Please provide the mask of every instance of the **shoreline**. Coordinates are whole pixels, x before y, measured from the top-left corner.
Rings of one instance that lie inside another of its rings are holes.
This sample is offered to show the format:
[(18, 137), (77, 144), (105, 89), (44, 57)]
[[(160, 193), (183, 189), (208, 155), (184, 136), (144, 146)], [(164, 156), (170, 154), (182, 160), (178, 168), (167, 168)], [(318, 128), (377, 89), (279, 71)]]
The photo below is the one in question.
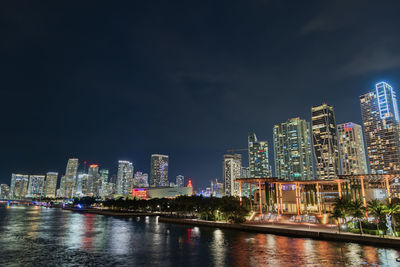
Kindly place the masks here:
[(253, 225), (244, 223), (240, 224), (234, 224), (228, 223), (186, 219), (162, 217), (157, 218), (159, 222), (180, 224), (184, 225), (199, 226), (228, 229), (257, 233), (271, 234), (297, 238), (309, 238), (317, 240), (330, 241), (334, 242), (353, 243), (390, 248), (399, 249), (400, 247), (400, 239), (376, 237), (368, 235), (364, 235), (362, 236), (350, 233), (331, 233), (320, 231), (311, 231), (296, 229), (269, 227), (265, 225)]
[(160, 216), (161, 214), (150, 213), (138, 212), (121, 212), (105, 210), (95, 209), (86, 209), (68, 208), (62, 208), (63, 210), (67, 210), (75, 212), (92, 214), (103, 215), (107, 216), (124, 217), (129, 217), (148, 216)]
[(271, 227), (267, 225), (256, 225), (244, 223), (239, 224), (220, 222), (179, 218), (166, 217), (167, 214), (157, 213), (129, 212), (120, 212), (95, 209), (87, 209), (65, 208), (62, 209), (76, 212), (109, 216), (122, 217), (159, 216), (158, 222), (177, 224), (195, 226), (200, 226), (235, 230), (248, 232), (268, 234), (298, 238), (310, 238), (316, 240), (347, 243), (352, 243), (397, 249), (400, 249), (400, 238), (389, 238), (377, 237), (369, 235), (365, 235), (361, 236), (357, 234), (347, 233), (333, 233), (316, 230), (309, 230)]

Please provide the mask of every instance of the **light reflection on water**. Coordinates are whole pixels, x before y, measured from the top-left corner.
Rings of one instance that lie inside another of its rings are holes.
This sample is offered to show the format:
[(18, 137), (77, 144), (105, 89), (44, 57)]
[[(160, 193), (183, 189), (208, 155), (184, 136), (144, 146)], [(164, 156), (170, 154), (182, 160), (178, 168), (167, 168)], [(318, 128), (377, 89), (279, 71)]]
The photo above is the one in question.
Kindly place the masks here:
[(14, 207), (7, 209), (0, 206), (0, 250), (3, 254), (0, 258), (0, 266), (27, 266), (46, 265), (53, 266), (61, 264), (65, 266), (230, 266), (322, 266), (400, 266), (394, 261), (399, 254), (396, 250), (371, 247), (348, 243), (340, 243), (293, 238), (220, 229), (196, 227), (159, 223), (156, 218), (140, 217), (125, 219), (89, 214), (83, 214), (57, 209), (26, 207)]

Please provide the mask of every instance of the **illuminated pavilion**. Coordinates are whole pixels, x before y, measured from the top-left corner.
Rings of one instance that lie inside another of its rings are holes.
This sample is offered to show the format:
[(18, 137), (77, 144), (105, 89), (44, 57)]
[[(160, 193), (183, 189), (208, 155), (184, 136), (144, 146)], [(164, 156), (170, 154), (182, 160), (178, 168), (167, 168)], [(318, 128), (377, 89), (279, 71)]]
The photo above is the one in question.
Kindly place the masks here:
[(285, 181), (275, 177), (261, 178), (241, 178), (236, 180), (240, 185), (240, 197), (242, 197), (242, 183), (247, 183), (251, 185), (252, 190), (250, 190), (253, 197), (255, 206), (259, 209), (259, 212), (262, 216), (264, 212), (282, 214), (300, 215), (305, 214), (316, 214), (321, 215), (329, 212), (333, 210), (333, 205), (338, 198), (347, 197), (354, 200), (358, 199), (364, 203), (362, 204), (366, 207), (369, 200), (375, 199), (391, 201), (393, 197), (400, 197), (400, 174), (367, 174), (363, 175), (339, 175), (337, 179), (327, 180), (314, 180), (302, 181), (298, 180), (290, 181)]

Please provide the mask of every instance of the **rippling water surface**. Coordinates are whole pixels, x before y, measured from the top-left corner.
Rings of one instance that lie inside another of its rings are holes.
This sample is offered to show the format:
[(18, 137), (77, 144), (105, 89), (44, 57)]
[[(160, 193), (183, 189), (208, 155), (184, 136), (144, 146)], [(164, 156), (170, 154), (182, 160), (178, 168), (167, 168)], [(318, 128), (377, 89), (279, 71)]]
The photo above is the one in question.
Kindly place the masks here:
[(302, 239), (211, 228), (195, 227), (158, 223), (157, 219), (148, 217), (124, 219), (98, 215), (76, 213), (59, 209), (15, 206), (10, 208), (0, 207), (0, 266), (193, 266), (286, 266), (400, 266), (394, 259), (400, 255), (396, 250), (371, 247), (348, 243), (340, 243)]

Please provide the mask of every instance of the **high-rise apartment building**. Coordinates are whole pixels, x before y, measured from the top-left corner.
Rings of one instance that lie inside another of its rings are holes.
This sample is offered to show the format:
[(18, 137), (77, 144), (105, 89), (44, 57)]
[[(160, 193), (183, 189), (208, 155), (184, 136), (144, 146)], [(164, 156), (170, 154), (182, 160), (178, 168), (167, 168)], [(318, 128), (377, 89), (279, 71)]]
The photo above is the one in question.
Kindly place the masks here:
[(284, 180), (309, 180), (313, 179), (313, 170), (311, 146), (311, 141), (309, 125), (306, 121), (299, 118), (293, 118), (285, 122), (274, 126), (273, 131), (274, 152), (275, 170), (275, 176)]
[(176, 181), (175, 183), (177, 187), (184, 187), (184, 176), (182, 175), (177, 175), (176, 177)]
[(79, 160), (76, 158), (70, 158), (68, 161), (65, 174), (61, 179), (60, 186), (62, 196), (68, 198), (72, 198), (74, 197), (76, 192), (77, 172), (79, 164)]
[(45, 182), (45, 176), (43, 175), (29, 175), (29, 180), (28, 191), (26, 196), (32, 198), (37, 198), (42, 197), (44, 196)]
[(57, 181), (58, 177), (58, 173), (56, 172), (49, 172), (46, 174), (45, 189), (45, 197), (50, 198), (54, 198), (56, 197)]
[(272, 176), (271, 169), (269, 164), (268, 149), (268, 145), (267, 141), (258, 141), (256, 135), (252, 132), (248, 137), (248, 146), (249, 162), (250, 174), (251, 178), (263, 178)]
[(225, 195), (228, 196), (239, 196), (239, 183), (235, 181), (237, 178), (241, 178), (242, 162), (242, 158), (241, 154), (227, 154), (223, 156), (223, 175), (225, 191)]
[(121, 160), (119, 161), (118, 162), (118, 166), (117, 181), (116, 190), (118, 195), (123, 195), (130, 194), (132, 193), (133, 185), (133, 174), (134, 168), (132, 163), (128, 161), (125, 161)]
[(0, 187), (0, 199), (8, 199), (10, 196), (10, 189), (8, 185), (6, 184), (1, 184)]
[(338, 144), (335, 117), (333, 107), (324, 103), (322, 105), (311, 107), (312, 127), (312, 136), (314, 156), (316, 168), (317, 179), (331, 179), (336, 178), (339, 174), (339, 159)]
[(12, 174), (11, 183), (10, 194), (10, 198), (23, 198), (26, 196), (28, 187), (29, 177), (28, 175), (14, 174)]
[(148, 178), (148, 173), (136, 172), (134, 176), (134, 186), (137, 187), (149, 187)]
[(65, 175), (68, 176), (75, 176), (77, 175), (78, 165), (79, 167), (79, 162), (77, 158), (70, 158), (67, 163), (66, 171)]
[(99, 195), (103, 198), (107, 196), (107, 186), (109, 178), (109, 170), (107, 169), (102, 169), (98, 172), (100, 172), (100, 179), (101, 183)]
[(394, 173), (400, 171), (399, 117), (399, 115), (396, 94), (392, 87), (385, 82), (376, 83), (375, 90), (360, 96), (362, 116), (370, 169), (371, 173), (375, 174)]
[(168, 161), (169, 159), (167, 155), (166, 155), (155, 154), (151, 155), (151, 163), (150, 182), (150, 186), (153, 187), (158, 187), (169, 186), (168, 177)]
[(89, 164), (88, 175), (88, 190), (87, 194), (90, 196), (99, 197), (99, 191), (101, 187), (101, 180), (99, 170), (99, 165), (97, 164), (91, 164), (90, 166)]
[(348, 175), (367, 174), (368, 170), (365, 151), (364, 145), (362, 128), (360, 125), (350, 122), (348, 123), (340, 124), (337, 126), (339, 154), (341, 170), (341, 174)]

